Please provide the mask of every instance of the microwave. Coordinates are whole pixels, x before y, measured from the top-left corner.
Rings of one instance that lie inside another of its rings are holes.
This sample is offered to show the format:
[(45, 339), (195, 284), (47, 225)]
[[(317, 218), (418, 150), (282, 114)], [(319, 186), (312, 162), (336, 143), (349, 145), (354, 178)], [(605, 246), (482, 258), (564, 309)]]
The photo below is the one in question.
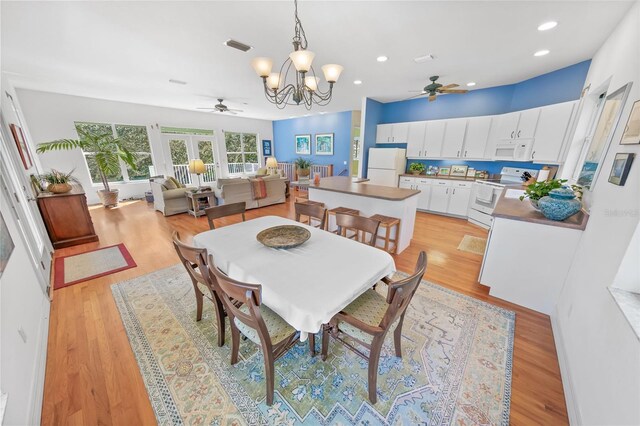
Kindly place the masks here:
[(521, 161), (531, 161), (531, 156), (534, 139), (516, 139), (518, 140), (499, 141), (496, 145), (493, 157), (496, 160)]

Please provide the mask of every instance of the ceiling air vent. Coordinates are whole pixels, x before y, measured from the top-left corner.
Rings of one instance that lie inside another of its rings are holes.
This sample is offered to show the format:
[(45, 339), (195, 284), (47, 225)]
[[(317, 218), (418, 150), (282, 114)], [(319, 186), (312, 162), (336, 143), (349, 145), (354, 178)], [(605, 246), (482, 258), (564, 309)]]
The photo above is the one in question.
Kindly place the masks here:
[(230, 39), (226, 41), (225, 40), (224, 44), (229, 47), (245, 52), (249, 51), (252, 47), (232, 39)]

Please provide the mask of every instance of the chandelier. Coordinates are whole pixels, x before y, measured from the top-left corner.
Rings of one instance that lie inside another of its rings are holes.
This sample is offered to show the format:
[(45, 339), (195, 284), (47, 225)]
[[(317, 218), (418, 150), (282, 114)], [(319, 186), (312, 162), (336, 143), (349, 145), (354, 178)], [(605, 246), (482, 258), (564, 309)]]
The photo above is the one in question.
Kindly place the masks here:
[[(320, 67), (329, 86), (325, 92), (319, 89), (319, 80), (312, 65), (315, 53), (307, 49), (308, 42), (301, 22), (298, 16), (297, 0), (294, 0), (295, 11), (294, 15), (295, 21), (294, 36), (292, 41), (294, 49), (287, 60), (281, 65), (280, 72), (272, 72), (273, 62), (271, 58), (259, 57), (252, 60), (252, 65), (257, 74), (263, 81), (264, 91), (266, 98), (280, 109), (284, 108), (288, 105), (298, 105), (303, 104), (309, 111), (314, 103), (320, 106), (326, 105), (331, 101), (333, 88), (343, 70), (342, 66), (335, 64), (328, 64)], [(292, 64), (295, 70), (291, 70)]]

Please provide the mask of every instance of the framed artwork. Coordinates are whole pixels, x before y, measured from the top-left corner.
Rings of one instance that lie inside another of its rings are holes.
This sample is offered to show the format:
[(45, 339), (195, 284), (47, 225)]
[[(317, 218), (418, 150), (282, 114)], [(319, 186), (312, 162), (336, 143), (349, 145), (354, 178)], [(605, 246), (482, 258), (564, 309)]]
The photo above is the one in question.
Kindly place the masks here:
[(607, 96), (602, 107), (601, 113), (596, 125), (587, 153), (585, 157), (576, 183), (586, 189), (590, 189), (600, 173), (601, 165), (604, 155), (610, 144), (614, 134), (622, 112), (622, 107), (625, 103), (632, 84), (630, 82)]
[(1, 213), (0, 214), (0, 276), (3, 273), (14, 248), (14, 244), (7, 228), (5, 222)]
[(448, 167), (439, 167), (438, 174), (438, 176), (449, 176), (450, 174), (450, 168)]
[(451, 168), (450, 172), (450, 176), (461, 177), (466, 177), (468, 169), (468, 165), (452, 165)]
[(315, 134), (315, 155), (333, 155), (334, 135), (333, 133), (327, 133), (323, 134)]
[(272, 144), (271, 140), (262, 140), (263, 156), (265, 157), (272, 156)]
[(609, 182), (619, 186), (624, 186), (632, 164), (634, 157), (634, 153), (620, 153), (616, 154), (608, 180)]
[(25, 138), (21, 128), (15, 124), (10, 124), (10, 128), (14, 139), (16, 144), (25, 170), (30, 169), (33, 165), (27, 146)]
[(640, 144), (640, 99), (634, 103), (634, 104), (630, 115), (626, 125), (624, 131), (620, 144), (627, 145)]
[(311, 134), (306, 134), (304, 135), (295, 135), (295, 150), (296, 154), (305, 155), (311, 155)]

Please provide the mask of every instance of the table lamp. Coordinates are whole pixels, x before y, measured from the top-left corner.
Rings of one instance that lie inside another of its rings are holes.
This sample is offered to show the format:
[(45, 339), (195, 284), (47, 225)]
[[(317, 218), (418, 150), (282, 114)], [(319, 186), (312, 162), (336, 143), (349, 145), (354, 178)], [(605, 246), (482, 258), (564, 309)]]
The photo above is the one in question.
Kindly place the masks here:
[(199, 190), (201, 186), (200, 183), (200, 174), (204, 173), (206, 172), (206, 168), (204, 162), (200, 159), (196, 159), (194, 160), (190, 160), (189, 165), (189, 172), (193, 174), (197, 174), (198, 180), (198, 188)]
[(276, 172), (278, 164), (277, 159), (273, 156), (267, 158), (266, 162), (266, 166), (268, 170), (270, 175), (272, 175), (276, 174)]

